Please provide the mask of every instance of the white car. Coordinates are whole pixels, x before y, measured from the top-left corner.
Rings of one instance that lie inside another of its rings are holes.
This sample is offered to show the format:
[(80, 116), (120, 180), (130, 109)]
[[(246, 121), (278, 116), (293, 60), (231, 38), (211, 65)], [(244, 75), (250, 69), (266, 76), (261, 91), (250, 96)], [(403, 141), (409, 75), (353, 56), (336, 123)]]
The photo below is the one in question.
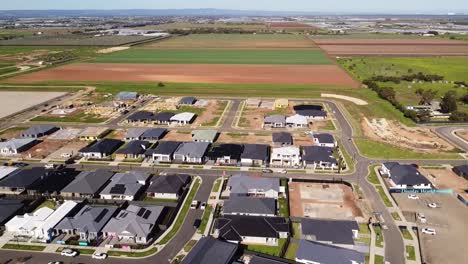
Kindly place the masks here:
[(422, 233), (430, 235), (436, 235), (436, 233), (435, 229), (429, 228), (424, 228), (420, 231), (422, 231)]
[(63, 158), (70, 158), (73, 156), (69, 153), (62, 153), (61, 156)]
[(430, 208), (436, 208), (439, 206), (435, 203), (430, 203), (426, 205)]
[(200, 209), (203, 210), (205, 210), (207, 204), (208, 203), (204, 202), (202, 203), (201, 204)]
[(74, 250), (70, 249), (65, 249), (63, 250), (62, 250), (61, 254), (62, 256), (73, 257), (77, 256), (78, 252)]
[(282, 174), (287, 174), (287, 170), (285, 169), (284, 169), (279, 172)]
[(55, 165), (53, 164), (46, 164), (44, 167), (47, 169), (54, 169), (55, 167)]
[(107, 254), (105, 253), (94, 253), (92, 256), (93, 259), (98, 259), (103, 260), (107, 258)]
[(424, 214), (420, 213), (418, 213), (417, 216), (418, 220), (422, 223), (423, 223), (423, 224), (427, 222), (427, 220)]
[(419, 199), (419, 196), (418, 196), (414, 194), (409, 194), (408, 197), (410, 199), (415, 200)]

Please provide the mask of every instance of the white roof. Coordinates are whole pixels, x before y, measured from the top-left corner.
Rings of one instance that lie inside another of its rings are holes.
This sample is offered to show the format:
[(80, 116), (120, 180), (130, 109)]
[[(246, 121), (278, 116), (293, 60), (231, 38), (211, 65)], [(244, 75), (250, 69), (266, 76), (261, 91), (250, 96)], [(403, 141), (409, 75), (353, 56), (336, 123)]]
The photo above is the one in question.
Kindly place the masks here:
[(308, 123), (307, 118), (304, 116), (296, 114), (296, 115), (291, 116), (286, 118), (286, 123), (300, 124), (307, 125)]
[(0, 180), (4, 178), (13, 172), (19, 169), (15, 167), (4, 166), (0, 166)]
[(286, 147), (274, 148), (272, 150), (272, 157), (276, 156), (277, 155), (294, 155), (299, 156), (300, 154), (300, 149), (297, 147), (291, 146)]
[(47, 207), (43, 207), (32, 213), (21, 215), (16, 216), (6, 223), (5, 226), (7, 231), (14, 232), (21, 230), (26, 230), (31, 231), (35, 229), (43, 223), (54, 211), (54, 210)]
[(195, 114), (193, 113), (185, 112), (174, 115), (170, 120), (173, 121), (190, 121), (194, 118)]
[(38, 228), (40, 228), (44, 233), (47, 232), (54, 227), (77, 205), (77, 203), (73, 201), (65, 201), (62, 205), (55, 210)]
[(11, 151), (11, 150), (15, 150), (24, 146), (31, 143), (32, 142), (36, 140), (32, 138), (13, 138), (6, 142), (0, 142), (0, 149), (7, 149)]

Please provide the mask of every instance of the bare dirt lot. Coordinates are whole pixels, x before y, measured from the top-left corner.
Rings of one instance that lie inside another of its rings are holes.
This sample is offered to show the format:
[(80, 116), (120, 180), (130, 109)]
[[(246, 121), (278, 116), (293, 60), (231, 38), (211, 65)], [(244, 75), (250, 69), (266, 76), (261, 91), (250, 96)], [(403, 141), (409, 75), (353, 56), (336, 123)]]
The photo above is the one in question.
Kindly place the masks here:
[(358, 206), (351, 188), (345, 185), (339, 184), (327, 184), (313, 183), (293, 182), (289, 184), (289, 194), (290, 200), (291, 216), (298, 217), (323, 218), (338, 219), (352, 219), (363, 216), (361, 210)]
[(325, 40), (314, 40), (315, 43), (328, 53), (332, 55), (346, 56), (347, 55), (387, 55), (391, 56), (402, 55), (414, 56), (447, 55), (468, 55), (468, 43), (461, 41), (457, 41), (437, 39), (362, 39), (327, 39)]
[(80, 149), (88, 145), (90, 143), (85, 141), (80, 141), (76, 140), (78, 141), (73, 141), (66, 144), (59, 148), (51, 154), (50, 154), (48, 158), (52, 160), (65, 160), (69, 158), (65, 158), (61, 155), (65, 153), (72, 156), (76, 155)]
[(180, 131), (172, 130), (168, 132), (161, 141), (192, 141), (191, 132), (189, 131)]
[(218, 64), (214, 65), (204, 64), (123, 64), (101, 63), (97, 64), (89, 63), (77, 63), (20, 76), (8, 79), (9, 82), (26, 83), (52, 81), (112, 81), (145, 82), (155, 81), (170, 82), (206, 83), (269, 84), (299, 84), (322, 85), (343, 85), (358, 88), (359, 84), (349, 76), (340, 68), (335, 65), (238, 65)]
[(468, 181), (461, 177), (455, 174), (451, 169), (447, 168), (443, 169), (439, 168), (438, 169), (420, 168), (420, 172), (424, 175), (439, 189), (452, 189), (457, 193), (463, 195), (468, 201), (468, 194), (464, 191), (468, 189)]
[(468, 129), (462, 129), (464, 130), (459, 130), (455, 132), (456, 135), (460, 137), (466, 141), (468, 141)]
[(23, 110), (28, 108), (42, 103), (65, 94), (61, 92), (12, 92), (2, 91), (0, 94), (0, 118), (2, 118)]
[[(418, 194), (420, 200), (412, 200), (407, 198), (407, 194), (393, 194), (393, 196), (402, 210), (406, 212), (423, 213), (427, 220), (426, 224), (417, 223), (419, 228), (434, 228), (437, 234), (433, 236), (423, 234), (419, 232), (421, 247), (422, 259), (423, 263), (437, 264), (440, 263), (448, 263), (452, 264), (465, 263), (468, 256), (466, 249), (466, 237), (468, 230), (466, 223), (468, 216), (468, 211), (465, 206), (452, 195), (448, 194)], [(439, 208), (431, 209), (425, 204), (434, 202), (441, 206)]]
[(365, 135), (371, 139), (383, 142), (391, 142), (395, 145), (424, 153), (437, 153), (441, 151), (449, 151), (454, 149), (454, 147), (444, 140), (439, 137), (429, 129), (423, 128), (412, 128), (405, 126), (400, 123), (392, 121), (388, 121), (385, 119), (374, 119), (370, 120), (363, 118), (362, 125)]
[(217, 142), (227, 143), (246, 144), (266, 144), (270, 145), (272, 142), (272, 138), (271, 134), (265, 133), (260, 133), (256, 134), (250, 133), (221, 133), (218, 138)]
[(32, 157), (31, 158), (43, 159), (50, 155), (52, 153), (53, 153), (67, 144), (67, 142), (60, 140), (48, 140), (46, 139), (20, 155), (26, 158)]

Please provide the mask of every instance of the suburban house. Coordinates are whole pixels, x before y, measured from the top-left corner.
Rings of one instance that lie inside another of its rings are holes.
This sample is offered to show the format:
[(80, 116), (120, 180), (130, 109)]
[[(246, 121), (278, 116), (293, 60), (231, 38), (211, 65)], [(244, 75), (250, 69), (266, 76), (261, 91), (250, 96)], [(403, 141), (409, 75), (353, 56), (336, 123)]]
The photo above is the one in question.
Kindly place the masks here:
[(30, 214), (20, 215), (16, 216), (5, 224), (6, 231), (18, 235), (32, 237), (43, 242), (48, 242), (52, 240), (54, 236), (54, 232), (53, 228), (79, 204), (73, 201), (72, 201), (66, 201), (54, 210), (47, 207), (43, 207)]
[(458, 166), (452, 168), (454, 169), (452, 169), (454, 173), (461, 177), (465, 177), (463, 178), (468, 179), (468, 165), (462, 165)]
[(327, 111), (324, 111), (323, 106), (319, 105), (298, 105), (293, 107), (296, 114), (306, 117), (307, 119), (320, 120), (326, 119), (327, 115)]
[(61, 195), (68, 198), (78, 198), (82, 199), (87, 198), (93, 198), (98, 197), (98, 195), (103, 188), (109, 181), (114, 174), (113, 172), (102, 169), (92, 171), (83, 171), (75, 177), (75, 179), (63, 189), (61, 191)]
[(35, 125), (37, 126), (33, 126), (26, 130), (22, 132), (21, 136), (25, 138), (39, 138), (44, 136), (49, 135), (59, 130), (59, 128), (52, 125)]
[(145, 131), (149, 129), (145, 128), (129, 128), (127, 131), (126, 136), (125, 134), (124, 139), (125, 141), (142, 140), (142, 136)]
[(234, 243), (249, 244), (272, 246), (277, 246), (279, 238), (287, 238), (289, 233), (289, 224), (287, 219), (278, 217), (248, 216), (234, 215), (225, 215), (215, 220), (214, 226), (214, 236), (226, 241)]
[(112, 217), (102, 230), (106, 238), (116, 239), (121, 244), (148, 244), (151, 240), (155, 232), (158, 231), (158, 224), (164, 217), (163, 210), (164, 212), (164, 207), (160, 206), (141, 206), (130, 204), (127, 208), (122, 210), (114, 217)]
[(7, 194), (20, 194), (24, 192), (30, 188), (34, 186), (38, 186), (41, 181), (45, 181), (49, 175), (50, 170), (47, 170), (43, 167), (33, 167), (26, 169), (18, 170), (12, 173), (0, 180), (0, 193)]
[(169, 112), (160, 112), (156, 114), (151, 118), (151, 121), (155, 124), (165, 125), (169, 125), (171, 123), (171, 119), (174, 115), (175, 117), (175, 113)]
[(196, 103), (197, 99), (194, 97), (189, 96), (185, 97), (181, 98), (181, 99), (178, 104), (181, 105), (192, 105)]
[(285, 193), (284, 187), (280, 187), (280, 181), (276, 178), (272, 178), (252, 177), (240, 174), (237, 174), (230, 177), (227, 184), (227, 189), (229, 190), (230, 196), (245, 196), (258, 197), (273, 198), (277, 199), (280, 193)]
[(115, 206), (96, 206), (84, 205), (78, 212), (72, 216), (68, 216), (64, 218), (56, 225), (54, 229), (56, 234), (62, 234), (74, 236), (79, 235), (79, 241), (83, 241), (88, 242), (100, 240), (102, 236), (102, 230), (109, 220), (115, 215), (119, 208)]
[(105, 138), (94, 142), (87, 146), (79, 150), (80, 155), (86, 158), (101, 159), (109, 158), (123, 143), (121, 140)]
[(430, 181), (418, 171), (416, 167), (412, 165), (402, 165), (396, 162), (386, 162), (382, 164), (381, 171), (381, 175), (389, 177), (391, 186), (390, 188), (401, 189), (429, 189), (433, 187)]
[(213, 143), (216, 139), (218, 135), (218, 132), (215, 130), (196, 130), (192, 131), (192, 141), (197, 142), (204, 142)]
[(151, 184), (146, 191), (146, 196), (152, 198), (159, 199), (178, 200), (182, 195), (187, 188), (188, 188), (191, 181), (191, 176), (186, 174), (175, 174), (171, 175), (161, 175), (156, 177), (152, 180)]
[(227, 200), (225, 200), (222, 209), (222, 215), (237, 215), (260, 216), (276, 216), (277, 208), (277, 203), (275, 198), (266, 198), (248, 197), (236, 196), (232, 196)]
[(31, 171), (26, 171), (23, 175), (23, 177), (30, 177), (27, 175), (31, 175), (31, 173), (37, 173), (41, 175), (41, 179), (35, 182), (28, 187), (27, 186), (27, 191), (28, 195), (35, 196), (56, 196), (60, 194), (60, 191), (72, 181), (73, 181), (79, 172), (74, 169), (68, 168), (61, 169), (55, 170), (47, 170), (41, 167), (36, 167)]
[(287, 108), (289, 105), (289, 100), (284, 98), (279, 98), (275, 100), (274, 105), (275, 108)]
[(167, 131), (165, 128), (151, 128), (149, 129), (148, 129), (140, 136), (140, 140), (143, 140), (151, 142), (155, 142), (161, 139), (166, 135)]
[(310, 241), (314, 241), (326, 244), (332, 244), (336, 246), (348, 248), (354, 248), (355, 243), (355, 239), (358, 239), (359, 235), (359, 227), (357, 222), (353, 220), (331, 220), (325, 219), (303, 218), (301, 221), (301, 230), (302, 238)]
[(301, 159), (300, 150), (298, 147), (292, 146), (289, 146), (285, 147), (273, 148), (272, 151), (270, 158), (270, 166), (281, 167), (297, 167), (301, 165)]
[(221, 241), (209, 236), (201, 238), (182, 261), (181, 264), (201, 264), (199, 263), (208, 264), (230, 264), (235, 262), (238, 245)]
[(0, 198), (0, 230), (3, 230), (5, 223), (18, 214), (23, 210), (25, 206), (25, 202), (23, 200), (2, 198), (1, 200)]
[(322, 133), (318, 134), (313, 134), (312, 137), (315, 144), (322, 147), (328, 147), (332, 148), (337, 147), (337, 142), (334, 138), (333, 135), (325, 133)]
[(26, 151), (31, 148), (38, 143), (39, 143), (36, 139), (32, 138), (14, 138), (4, 142), (0, 142), (0, 154), (5, 156), (16, 155), (22, 152)]
[(154, 149), (148, 149), (145, 154), (148, 157), (152, 158), (153, 161), (157, 163), (161, 162), (164, 163), (168, 163), (172, 162), (174, 158), (173, 154), (178, 148), (181, 143), (180, 142), (168, 141), (160, 141)]
[(148, 182), (151, 174), (145, 172), (139, 171), (128, 171), (130, 172), (117, 173), (110, 179), (110, 183), (100, 192), (100, 199), (117, 200), (125, 200), (130, 201), (134, 200)]
[(296, 256), (295, 260), (299, 263), (310, 264), (329, 264), (342, 263), (361, 264), (365, 264), (365, 254), (354, 250), (332, 246), (333, 245), (324, 244), (316, 242), (304, 240), (300, 240), (298, 248), (296, 252)]
[(117, 101), (118, 100), (125, 101), (133, 101), (138, 99), (138, 94), (137, 92), (133, 92), (121, 91), (123, 92), (119, 92), (116, 96)]
[(256, 144), (245, 144), (244, 147), (243, 151), (241, 155), (241, 164), (244, 166), (265, 166), (268, 164), (269, 160), (269, 147), (268, 145)]
[(171, 124), (181, 125), (185, 125), (190, 124), (193, 122), (196, 116), (196, 114), (187, 112), (182, 112), (184, 113), (180, 113), (176, 114), (170, 118)]
[(301, 115), (296, 114), (296, 115), (291, 116), (286, 118), (286, 125), (287, 127), (296, 128), (307, 128), (309, 124), (309, 123), (306, 117)]
[(151, 143), (147, 141), (138, 140), (134, 140), (129, 142), (124, 146), (117, 151), (116, 154), (116, 160), (133, 159), (137, 159), (144, 158), (146, 150), (151, 146)]
[(134, 113), (127, 117), (127, 122), (130, 123), (146, 123), (154, 118), (154, 114), (152, 112), (146, 111), (138, 111)]
[(283, 115), (269, 115), (271, 116), (267, 116), (264, 118), (263, 127), (268, 128), (284, 128), (286, 125), (286, 117)]
[(0, 166), (0, 180), (10, 175), (14, 172), (20, 169), (18, 169), (18, 168), (10, 166)]
[(181, 143), (177, 149), (173, 154), (175, 162), (184, 163), (192, 163), (199, 164), (204, 163), (205, 159), (205, 155), (211, 143), (201, 142), (184, 142), (186, 143)]
[(293, 138), (291, 134), (292, 133), (284, 132), (275, 132), (277, 133), (272, 133), (272, 139), (273, 145), (278, 146), (288, 146), (293, 145)]
[(240, 157), (243, 150), (243, 146), (239, 144), (218, 144), (220, 145), (215, 145), (208, 151), (207, 156), (210, 162), (214, 162), (214, 164), (219, 165), (237, 165), (240, 161)]
[(333, 155), (333, 148), (328, 147), (314, 146), (307, 146), (303, 148), (303, 152), (302, 159), (305, 167), (312, 169), (338, 169), (339, 164), (337, 159)]
[(105, 127), (89, 127), (85, 129), (79, 134), (79, 136), (80, 140), (93, 141), (95, 141), (99, 139), (104, 137), (109, 131), (109, 129)]

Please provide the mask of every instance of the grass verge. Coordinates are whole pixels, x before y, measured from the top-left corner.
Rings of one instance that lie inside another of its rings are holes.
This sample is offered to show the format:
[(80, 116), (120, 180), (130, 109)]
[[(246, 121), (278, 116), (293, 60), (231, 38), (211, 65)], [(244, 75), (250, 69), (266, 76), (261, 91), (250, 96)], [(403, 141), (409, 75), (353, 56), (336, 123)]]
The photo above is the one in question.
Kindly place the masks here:
[(18, 250), (33, 251), (42, 251), (47, 247), (43, 246), (27, 245), (15, 244), (6, 244), (1, 248), (4, 249)]

